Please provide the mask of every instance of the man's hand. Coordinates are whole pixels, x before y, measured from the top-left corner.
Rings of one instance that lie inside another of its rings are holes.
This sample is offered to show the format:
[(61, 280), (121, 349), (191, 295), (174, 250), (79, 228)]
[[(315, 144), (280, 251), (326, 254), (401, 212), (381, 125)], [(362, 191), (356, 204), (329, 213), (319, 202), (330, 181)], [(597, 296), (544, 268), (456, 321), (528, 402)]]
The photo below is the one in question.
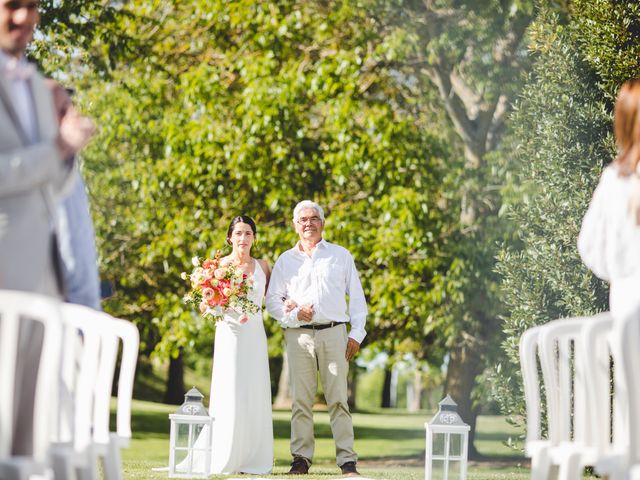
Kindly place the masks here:
[(95, 125), (91, 119), (82, 115), (74, 108), (69, 94), (66, 89), (52, 79), (47, 79), (46, 83), (52, 94), (55, 110), (58, 117), (59, 125), (59, 134), (57, 143), (61, 156), (65, 160), (79, 152), (89, 141), (95, 132)]
[(284, 302), (285, 312), (287, 314), (289, 313), (297, 307), (297, 303), (294, 301), (290, 299), (286, 299)]
[(55, 81), (51, 79), (46, 79), (45, 81), (47, 86), (50, 90), (52, 94), (54, 102), (54, 107), (59, 121), (60, 123), (69, 108), (72, 104), (70, 95), (64, 87)]
[(306, 322), (311, 322), (313, 318), (314, 311), (313, 304), (311, 304), (301, 305), (298, 311), (297, 317), (299, 321)]
[(348, 338), (348, 341), (345, 356), (347, 361), (351, 361), (355, 356), (359, 350), (360, 349), (360, 345), (357, 341), (352, 338)]
[(73, 106), (70, 106), (60, 121), (60, 127), (58, 143), (63, 157), (66, 155), (74, 155), (87, 145), (95, 132), (95, 125), (91, 119), (78, 113)]

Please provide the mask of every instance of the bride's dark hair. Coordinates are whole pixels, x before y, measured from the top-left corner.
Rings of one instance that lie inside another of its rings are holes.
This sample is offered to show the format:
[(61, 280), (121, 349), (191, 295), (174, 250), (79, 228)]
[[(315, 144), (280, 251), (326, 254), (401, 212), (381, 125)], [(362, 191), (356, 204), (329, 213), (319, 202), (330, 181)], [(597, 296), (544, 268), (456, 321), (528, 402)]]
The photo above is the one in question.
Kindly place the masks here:
[(254, 236), (257, 234), (257, 230), (256, 225), (254, 221), (250, 216), (244, 215), (240, 215), (233, 218), (230, 223), (227, 234), (226, 240), (227, 244), (231, 245), (230, 238), (232, 233), (235, 227), (238, 223), (244, 223), (250, 226)]

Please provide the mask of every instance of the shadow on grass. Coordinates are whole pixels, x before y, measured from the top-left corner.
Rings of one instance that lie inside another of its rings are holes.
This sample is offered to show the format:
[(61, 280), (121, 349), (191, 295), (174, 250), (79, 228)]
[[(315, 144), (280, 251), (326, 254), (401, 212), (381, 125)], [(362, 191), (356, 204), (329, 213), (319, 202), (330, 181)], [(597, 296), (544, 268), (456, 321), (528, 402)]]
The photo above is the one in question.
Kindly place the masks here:
[[(170, 426), (168, 415), (162, 412), (144, 412), (139, 410), (132, 412), (131, 422), (132, 436), (137, 439), (160, 438), (168, 438)], [(115, 431), (115, 419), (112, 414), (110, 430)]]
[[(410, 439), (421, 438), (424, 434), (421, 430), (416, 430), (397, 428), (383, 428), (357, 426), (353, 426), (356, 439), (406, 440)], [(274, 419), (274, 436), (277, 438), (290, 438), (290, 420), (284, 420)], [(332, 436), (330, 425), (325, 423), (317, 423), (313, 426), (316, 437), (324, 437), (331, 438)]]
[[(147, 412), (138, 410), (133, 412), (132, 419), (132, 429), (135, 438), (146, 438), (155, 437), (161, 435), (165, 436), (169, 434), (169, 422), (168, 415), (163, 412)], [(417, 429), (389, 428), (381, 427), (359, 426), (355, 425), (354, 432), (357, 439), (378, 439), (399, 440), (420, 438), (424, 435), (422, 431)], [(290, 420), (274, 419), (273, 423), (274, 429), (274, 436), (277, 438), (290, 438)], [(314, 429), (316, 437), (325, 437), (330, 438), (332, 435), (330, 424), (317, 422)], [(112, 428), (115, 427), (114, 419), (112, 419)]]
[[(506, 441), (510, 435), (503, 432), (476, 432), (476, 441), (480, 440), (481, 441), (493, 441), (497, 442)], [(510, 436), (516, 436), (514, 433)]]

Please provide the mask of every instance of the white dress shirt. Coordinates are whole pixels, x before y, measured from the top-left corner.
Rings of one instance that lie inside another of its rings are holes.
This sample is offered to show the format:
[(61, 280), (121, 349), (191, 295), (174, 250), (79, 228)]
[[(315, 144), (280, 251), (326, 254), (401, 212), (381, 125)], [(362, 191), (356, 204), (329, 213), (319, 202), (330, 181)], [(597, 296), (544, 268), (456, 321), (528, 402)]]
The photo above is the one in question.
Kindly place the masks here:
[[(311, 324), (317, 325), (333, 322), (351, 322), (350, 336), (360, 344), (366, 336), (365, 326), (367, 314), (366, 301), (353, 258), (346, 248), (327, 242), (323, 239), (317, 245), (311, 257), (302, 251), (299, 244), (282, 254), (274, 265), (266, 298), (267, 311), (286, 328), (294, 328)], [(285, 314), (284, 301), (287, 299), (291, 299), (299, 306), (311, 303), (315, 309), (312, 322), (302, 322), (297, 319), (298, 308)]]
[(8, 55), (0, 49), (0, 70), (7, 80), (11, 93), (12, 102), (25, 133), (31, 143), (36, 141), (38, 134), (38, 130), (33, 99), (30, 89), (28, 77), (30, 71), (35, 68), (23, 58), (19, 59)]
[(609, 165), (603, 172), (587, 212), (583, 220), (578, 242), (578, 249), (584, 263), (599, 277), (610, 283), (610, 309), (614, 317), (624, 317), (640, 306), (640, 228), (631, 217), (629, 213), (629, 202), (633, 185), (631, 176), (619, 176), (616, 165)]

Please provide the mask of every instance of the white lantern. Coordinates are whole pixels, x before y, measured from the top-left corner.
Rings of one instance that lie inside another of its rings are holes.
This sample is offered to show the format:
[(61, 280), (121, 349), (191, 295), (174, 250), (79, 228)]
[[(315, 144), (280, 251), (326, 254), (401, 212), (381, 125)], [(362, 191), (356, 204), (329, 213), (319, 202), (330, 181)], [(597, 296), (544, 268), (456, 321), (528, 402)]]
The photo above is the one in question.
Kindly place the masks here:
[(208, 478), (210, 469), (212, 450), (212, 430), (213, 418), (209, 416), (207, 411), (203, 404), (203, 396), (195, 387), (185, 394), (185, 401), (175, 413), (169, 415), (170, 427), (169, 478)]
[(470, 426), (464, 423), (456, 410), (457, 405), (448, 394), (439, 404), (439, 410), (430, 422), (425, 423), (426, 433), (425, 480), (443, 480), (454, 479), (465, 480), (467, 471), (468, 437)]

